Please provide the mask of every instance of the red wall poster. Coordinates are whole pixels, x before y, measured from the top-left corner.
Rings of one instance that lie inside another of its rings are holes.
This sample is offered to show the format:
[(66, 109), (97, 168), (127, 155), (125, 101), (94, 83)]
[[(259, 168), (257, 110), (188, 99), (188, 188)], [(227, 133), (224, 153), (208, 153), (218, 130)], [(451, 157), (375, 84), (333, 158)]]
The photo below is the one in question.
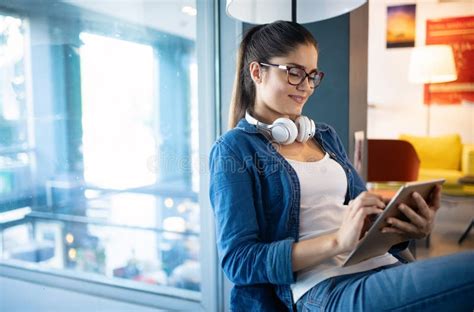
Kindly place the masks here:
[(427, 24), (426, 45), (435, 44), (449, 44), (453, 49), (458, 77), (457, 81), (446, 83), (430, 84), (424, 85), (424, 104), (461, 104), (462, 100), (474, 103), (474, 16), (468, 16), (466, 17), (461, 17), (427, 20)]

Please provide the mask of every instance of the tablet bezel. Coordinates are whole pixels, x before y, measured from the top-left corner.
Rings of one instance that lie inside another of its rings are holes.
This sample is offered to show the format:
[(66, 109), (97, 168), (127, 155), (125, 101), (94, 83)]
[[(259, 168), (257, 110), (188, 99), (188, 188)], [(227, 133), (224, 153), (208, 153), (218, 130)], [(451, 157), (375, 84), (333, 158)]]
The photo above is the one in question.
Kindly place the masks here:
[(387, 205), (383, 212), (379, 215), (365, 235), (359, 242), (355, 249), (350, 254), (342, 266), (344, 267), (356, 264), (368, 259), (385, 254), (392, 246), (405, 241), (401, 235), (396, 233), (382, 233), (381, 230), (384, 227), (389, 225), (386, 221), (388, 217), (405, 218), (404, 214), (397, 208), (400, 203), (404, 203), (413, 208), (416, 208), (416, 204), (411, 195), (414, 192), (418, 192), (428, 203), (429, 197), (435, 185), (442, 185), (446, 179), (437, 179), (435, 180), (408, 183), (402, 186)]

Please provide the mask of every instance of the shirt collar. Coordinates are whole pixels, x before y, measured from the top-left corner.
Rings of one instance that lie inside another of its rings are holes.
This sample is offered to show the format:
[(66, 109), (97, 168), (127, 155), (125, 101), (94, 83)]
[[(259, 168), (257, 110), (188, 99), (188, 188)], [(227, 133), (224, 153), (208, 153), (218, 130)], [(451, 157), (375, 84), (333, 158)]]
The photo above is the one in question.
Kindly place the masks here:
[[(237, 124), (235, 128), (243, 131), (249, 133), (254, 133), (252, 134), (259, 133), (259, 132), (256, 126), (249, 123), (248, 122), (245, 118), (242, 118)], [(326, 124), (316, 123), (315, 122), (316, 128), (316, 132), (325, 131), (329, 130), (329, 128)]]
[(242, 118), (237, 124), (235, 128), (243, 131), (249, 133), (259, 133), (259, 132), (256, 126), (249, 123), (248, 122), (245, 118)]

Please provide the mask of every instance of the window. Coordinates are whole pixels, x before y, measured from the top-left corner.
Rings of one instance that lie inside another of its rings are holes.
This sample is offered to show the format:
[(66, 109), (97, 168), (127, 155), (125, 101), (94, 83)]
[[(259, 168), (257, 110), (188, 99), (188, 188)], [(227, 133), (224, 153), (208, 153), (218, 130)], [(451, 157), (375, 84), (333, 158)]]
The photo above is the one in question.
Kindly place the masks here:
[[(0, 16), (0, 174), (1, 225), (0, 263), (82, 280), (93, 283), (165, 295), (173, 288), (174, 295), (198, 304), (208, 299), (215, 280), (202, 280), (212, 269), (214, 244), (202, 246), (201, 225), (204, 221), (202, 202), (207, 193), (200, 192), (202, 177), (202, 158), (210, 144), (208, 132), (201, 132), (202, 126), (214, 121), (212, 117), (200, 118), (201, 111), (213, 111), (213, 84), (200, 86), (198, 75), (211, 76), (213, 42), (197, 42), (198, 33), (205, 34), (204, 38), (212, 38), (212, 19), (204, 22), (204, 16), (212, 14), (212, 4), (201, 3), (203, 15), (197, 15), (195, 1), (102, 2), (69, 0), (53, 1), (44, 8), (11, 3)], [(160, 306), (154, 298), (142, 303)], [(198, 55), (198, 49), (208, 49)], [(9, 213), (20, 215), (12, 218)]]

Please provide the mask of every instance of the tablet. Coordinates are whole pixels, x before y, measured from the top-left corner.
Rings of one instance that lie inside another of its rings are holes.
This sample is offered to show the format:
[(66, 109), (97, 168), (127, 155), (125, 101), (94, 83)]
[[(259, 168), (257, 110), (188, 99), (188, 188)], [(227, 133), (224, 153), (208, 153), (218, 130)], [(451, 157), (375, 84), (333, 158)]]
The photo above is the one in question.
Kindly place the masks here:
[(442, 185), (446, 179), (439, 179), (437, 180), (408, 183), (401, 187), (385, 208), (383, 212), (379, 215), (365, 235), (359, 242), (355, 249), (350, 254), (342, 266), (344, 267), (356, 264), (368, 259), (385, 254), (392, 246), (405, 241), (400, 234), (394, 233), (382, 233), (380, 230), (389, 224), (385, 221), (390, 217), (395, 217), (401, 220), (409, 221), (408, 219), (402, 212), (398, 210), (398, 204), (403, 203), (416, 210), (417, 204), (410, 194), (417, 192), (429, 203), (431, 193), (436, 185)]

